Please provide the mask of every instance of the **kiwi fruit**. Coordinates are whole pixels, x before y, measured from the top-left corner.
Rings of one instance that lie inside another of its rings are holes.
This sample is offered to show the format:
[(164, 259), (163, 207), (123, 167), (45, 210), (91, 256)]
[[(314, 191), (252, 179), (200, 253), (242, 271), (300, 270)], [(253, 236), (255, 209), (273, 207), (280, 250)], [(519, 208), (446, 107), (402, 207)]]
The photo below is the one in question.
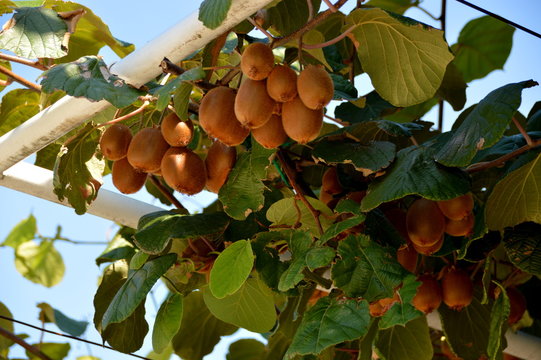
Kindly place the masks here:
[(128, 148), (127, 158), (129, 162), (136, 170), (150, 173), (158, 171), (160, 167), (162, 157), (169, 148), (169, 144), (165, 141), (159, 128), (144, 128), (135, 134)]
[(415, 272), (417, 265), (418, 254), (412, 244), (405, 244), (398, 249), (396, 254), (397, 260), (405, 269), (412, 273), (416, 273)]
[(267, 78), (274, 66), (274, 55), (270, 47), (260, 42), (256, 42), (247, 46), (242, 53), (240, 66), (243, 74), (253, 80), (262, 80)]
[(259, 144), (268, 149), (276, 148), (282, 144), (286, 141), (288, 137), (284, 130), (282, 123), (282, 119), (280, 115), (273, 114), (267, 122), (262, 126), (252, 130), (252, 134), (254, 138)]
[(471, 234), (474, 226), (474, 222), (475, 218), (471, 212), (468, 216), (460, 220), (455, 220), (447, 219), (445, 229), (445, 233), (446, 233), (452, 236), (466, 236)]
[(257, 81), (249, 79), (245, 79), (240, 86), (237, 93), (234, 106), (235, 114), (238, 120), (244, 126), (253, 129), (263, 126), (270, 118), (275, 107), (275, 102), (268, 94), (266, 89), (265, 80)]
[(441, 280), (443, 300), (446, 305), (451, 309), (459, 311), (470, 304), (473, 299), (473, 284), (467, 272), (452, 265), (447, 271)]
[(519, 290), (514, 287), (510, 287), (505, 290), (509, 299), (510, 305), (510, 312), (508, 318), (508, 323), (511, 325), (517, 323), (521, 319), (524, 314), (526, 310), (527, 306), (526, 300), (524, 296)]
[(216, 140), (209, 149), (205, 160), (206, 172), (207, 176), (206, 185), (206, 189), (214, 193), (218, 193), (220, 189), (226, 181), (228, 176), (236, 161), (236, 149), (223, 144)]
[(293, 69), (286, 65), (276, 65), (269, 75), (266, 81), (267, 92), (271, 98), (277, 102), (285, 102), (293, 100), (297, 95), (297, 75)]
[(161, 164), (161, 169), (163, 177), (167, 184), (172, 188), (184, 194), (191, 195), (198, 193), (205, 187), (206, 181), (206, 171), (205, 164), (199, 156), (189, 149), (184, 147), (172, 147), (164, 154)]
[(193, 137), (194, 130), (193, 125), (191, 121), (182, 121), (175, 113), (171, 113), (162, 120), (160, 128), (162, 135), (166, 141), (170, 146), (179, 147), (183, 147), (187, 146), (191, 141)]
[(425, 256), (430, 256), (434, 254), (439, 251), (442, 247), (444, 242), (444, 236), (442, 235), (440, 239), (435, 244), (427, 246), (419, 246), (412, 242), (413, 247), (418, 254), (427, 255)]
[(114, 161), (126, 157), (129, 145), (132, 139), (132, 135), (129, 127), (123, 124), (117, 123), (108, 127), (106, 131), (102, 135), (99, 142), (101, 152), (106, 159)]
[(127, 194), (131, 194), (135, 193), (141, 189), (145, 183), (147, 178), (147, 174), (143, 172), (138, 171), (132, 167), (127, 158), (123, 158), (114, 162), (112, 168), (112, 178), (114, 186), (122, 193)]
[(380, 317), (384, 315), (386, 313), (385, 312), (382, 306), (379, 301), (372, 302), (374, 303), (369, 304), (369, 312), (371, 317)]
[(439, 307), (442, 301), (442, 290), (440, 285), (438, 281), (433, 277), (429, 275), (420, 275), (417, 280), (421, 282), (421, 285), (418, 286), (416, 294), (412, 300), (412, 303), (415, 308), (421, 311), (426, 314), (430, 313), (435, 310)]
[(406, 218), (406, 223), (408, 235), (411, 241), (417, 246), (426, 247), (433, 245), (441, 239), (445, 228), (445, 219), (436, 202), (422, 198), (414, 201), (408, 210)]
[(234, 109), (235, 105), (235, 99), (236, 95), (234, 90), (225, 86), (220, 86), (210, 90), (202, 99), (199, 110), (199, 121), (201, 126), (209, 136), (217, 139), (227, 146), (235, 146), (241, 144), (249, 134), (249, 129), (243, 127), (236, 117)]
[(467, 193), (463, 195), (449, 200), (438, 201), (437, 204), (444, 216), (452, 220), (462, 220), (470, 214), (473, 209), (474, 204), (473, 197), (471, 193)]
[(329, 167), (324, 173), (322, 177), (322, 182), (321, 191), (326, 192), (333, 195), (343, 192), (343, 189), (339, 181), (338, 175), (336, 167)]
[(296, 98), (288, 102), (282, 104), (282, 124), (287, 136), (301, 144), (305, 144), (315, 139), (319, 135), (323, 122), (323, 110), (313, 110), (306, 107), (298, 96)]
[(306, 107), (313, 110), (318, 110), (324, 107), (333, 99), (334, 93), (334, 87), (333, 82), (329, 74), (324, 69), (322, 66), (308, 65), (300, 74), (297, 79), (297, 90), (300, 98)]

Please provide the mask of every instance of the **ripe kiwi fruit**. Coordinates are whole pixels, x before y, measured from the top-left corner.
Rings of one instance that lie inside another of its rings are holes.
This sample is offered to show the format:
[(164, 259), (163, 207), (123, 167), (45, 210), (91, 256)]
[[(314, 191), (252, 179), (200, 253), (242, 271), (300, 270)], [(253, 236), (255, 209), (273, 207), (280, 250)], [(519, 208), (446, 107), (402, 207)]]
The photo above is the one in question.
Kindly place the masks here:
[(270, 47), (260, 42), (256, 42), (247, 46), (242, 53), (240, 66), (243, 74), (253, 80), (264, 80), (270, 73), (274, 66), (274, 55)]
[(257, 81), (249, 79), (245, 79), (240, 86), (237, 93), (234, 106), (235, 114), (238, 120), (244, 126), (253, 129), (263, 126), (270, 118), (275, 107), (275, 102), (268, 94), (266, 89), (265, 80)]
[(508, 323), (512, 325), (516, 323), (521, 319), (523, 315), (526, 310), (527, 306), (526, 300), (524, 296), (519, 290), (514, 287), (510, 287), (506, 289), (506, 292), (510, 302), (510, 312), (508, 318)]
[(229, 146), (235, 146), (241, 144), (249, 134), (249, 129), (243, 127), (236, 117), (234, 109), (235, 103), (235, 91), (228, 87), (220, 86), (210, 90), (202, 99), (199, 110), (199, 118), (200, 124), (209, 136), (217, 139)]
[(442, 248), (444, 241), (444, 236), (442, 235), (440, 239), (435, 244), (427, 246), (419, 246), (412, 242), (413, 247), (417, 253), (429, 256), (437, 252)]
[(198, 193), (205, 187), (206, 181), (206, 171), (205, 164), (199, 156), (189, 149), (184, 147), (172, 147), (164, 154), (161, 164), (161, 169), (163, 177), (167, 184), (172, 188), (184, 194), (191, 195)]
[(132, 139), (132, 135), (129, 127), (123, 124), (117, 123), (108, 127), (106, 131), (101, 136), (99, 144), (102, 153), (106, 159), (115, 161), (126, 157), (129, 145)]
[(300, 98), (306, 107), (315, 110), (321, 109), (327, 105), (333, 98), (334, 94), (334, 87), (333, 82), (329, 74), (324, 69), (322, 66), (308, 65), (300, 74), (297, 79), (297, 90)]
[(441, 282), (442, 288), (443, 301), (449, 308), (459, 311), (470, 304), (473, 299), (473, 284), (467, 272), (454, 266), (451, 266), (444, 275)]
[(207, 178), (206, 183), (206, 189), (214, 193), (218, 193), (220, 189), (226, 181), (228, 176), (236, 161), (236, 149), (223, 144), (219, 141), (215, 141), (208, 151), (205, 161)]
[(305, 144), (315, 139), (319, 135), (323, 122), (323, 110), (313, 110), (306, 107), (298, 96), (293, 100), (282, 104), (282, 121), (283, 127), (287, 135), (292, 139), (302, 144)]
[(416, 294), (412, 300), (412, 303), (415, 308), (427, 314), (433, 311), (439, 307), (442, 301), (442, 290), (440, 285), (438, 281), (433, 277), (429, 275), (420, 275), (417, 280), (421, 282), (417, 290)]
[(174, 113), (170, 113), (162, 120), (160, 128), (162, 135), (166, 141), (170, 146), (179, 147), (183, 147), (187, 146), (191, 141), (193, 137), (194, 130), (193, 125), (191, 121), (183, 121)]
[(128, 148), (127, 158), (129, 162), (136, 170), (146, 172), (155, 172), (159, 170), (162, 158), (165, 153), (170, 147), (163, 137), (159, 128), (144, 128), (135, 134)]
[(418, 254), (413, 246), (414, 245), (410, 243), (402, 246), (398, 249), (396, 254), (398, 262), (407, 270), (412, 273), (414, 273), (416, 269), (417, 265)]
[(329, 167), (324, 173), (322, 177), (322, 181), (321, 190), (322, 192), (326, 192), (332, 195), (342, 193), (343, 189), (339, 181), (338, 175), (336, 167)]
[(448, 218), (452, 220), (461, 220), (468, 216), (471, 212), (473, 208), (474, 204), (473, 197), (471, 193), (467, 193), (463, 195), (449, 200), (443, 200), (437, 202), (438, 206), (443, 214)]
[(266, 82), (267, 92), (271, 98), (278, 102), (285, 102), (293, 100), (297, 95), (297, 75), (293, 69), (286, 65), (276, 65), (269, 75)]
[(138, 171), (131, 166), (127, 158), (123, 158), (114, 162), (112, 168), (112, 178), (114, 186), (122, 193), (126, 194), (130, 194), (135, 193), (141, 189), (145, 183), (147, 178), (147, 174), (143, 172)]
[(475, 217), (471, 212), (468, 216), (460, 220), (455, 220), (447, 219), (445, 229), (445, 233), (446, 233), (452, 236), (465, 236), (470, 235), (473, 229)]
[(438, 242), (444, 233), (445, 225), (445, 219), (436, 202), (422, 198), (414, 201), (408, 210), (406, 219), (407, 231), (410, 239), (416, 246), (427, 247), (433, 245)]
[(273, 114), (267, 122), (262, 126), (256, 129), (252, 129), (252, 134), (255, 139), (259, 144), (268, 149), (276, 148), (285, 142), (288, 138), (285, 132), (282, 124), (282, 120), (280, 115)]

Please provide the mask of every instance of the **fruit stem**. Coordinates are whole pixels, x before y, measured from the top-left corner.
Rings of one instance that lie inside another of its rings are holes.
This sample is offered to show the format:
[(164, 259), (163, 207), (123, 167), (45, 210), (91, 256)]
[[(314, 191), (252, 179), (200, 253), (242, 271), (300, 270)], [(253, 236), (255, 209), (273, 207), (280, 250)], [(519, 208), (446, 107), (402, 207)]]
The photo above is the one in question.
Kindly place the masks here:
[(326, 289), (330, 289), (332, 285), (332, 281), (323, 277), (315, 272), (309, 271), (306, 267), (302, 272), (304, 276), (308, 279), (313, 281), (317, 284), (325, 288)]
[(313, 19), (314, 13), (313, 5), (311, 0), (306, 0), (307, 5), (308, 9), (308, 17), (307, 22), (311, 21)]
[(0, 53), (0, 59), (13, 62), (19, 63), (25, 65), (44, 71), (49, 69), (49, 67), (42, 64), (38, 61), (33, 61), (23, 58), (16, 56)]
[(343, 126), (347, 126), (350, 125), (350, 124), (341, 120), (337, 118), (334, 118), (326, 114), (324, 114), (324, 117), (339, 124)]
[(125, 120), (137, 115), (138, 114), (144, 111), (145, 108), (149, 106), (150, 102), (149, 101), (145, 101), (140, 107), (133, 111), (127, 114), (107, 122), (96, 125), (96, 128), (102, 127), (114, 124)]
[(514, 124), (517, 128), (521, 134), (524, 138), (528, 146), (532, 146), (533, 142), (531, 138), (524, 128), (515, 116), (514, 117), (513, 115), (512, 120)]
[(10, 78), (19, 83), (27, 87), (31, 90), (38, 92), (41, 92), (41, 86), (30, 81), (16, 74), (10, 70), (0, 65), (0, 73), (2, 73), (6, 75)]
[(427, 15), (431, 18), (436, 21), (438, 21), (441, 19), (437, 17), (424, 8), (418, 5), (416, 7), (421, 11)]
[(307, 44), (303, 43), (301, 48), (308, 49), (317, 49), (322, 48), (335, 44), (345, 38), (349, 33), (355, 29), (358, 25), (353, 25), (341, 34), (334, 38), (325, 42), (316, 44)]
[(472, 173), (484, 170), (502, 165), (509, 160), (529, 150), (541, 145), (541, 139), (536, 140), (531, 142), (533, 143), (530, 145), (527, 144), (522, 147), (491, 161), (485, 162), (476, 163), (471, 165), (466, 168), (466, 172)]
[(410, 138), (409, 138), (413, 145), (418, 146), (420, 145), (418, 143), (414, 136), (410, 136)]
[(163, 185), (157, 177), (156, 175), (151, 175), (150, 178), (151, 181), (162, 194), (174, 205), (177, 209), (182, 210), (183, 213), (189, 213), (188, 211), (172, 193), (165, 187)]
[(248, 17), (247, 19), (251, 24), (265, 35), (269, 40), (272, 44), (272, 42), (275, 38), (267, 31), (256, 23), (251, 17)]
[(220, 84), (225, 86), (226, 85), (233, 80), (234, 77), (241, 72), (240, 68), (236, 67), (238, 68), (233, 69), (230, 71), (221, 79), (219, 81)]

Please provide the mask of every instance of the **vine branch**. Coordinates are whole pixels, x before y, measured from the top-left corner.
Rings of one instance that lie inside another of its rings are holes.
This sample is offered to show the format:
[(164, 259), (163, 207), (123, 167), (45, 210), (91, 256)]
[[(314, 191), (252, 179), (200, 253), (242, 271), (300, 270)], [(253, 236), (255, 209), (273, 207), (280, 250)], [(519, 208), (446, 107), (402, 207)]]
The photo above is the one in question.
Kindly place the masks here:
[(16, 56), (0, 53), (0, 59), (13, 62), (19, 63), (25, 65), (44, 71), (49, 69), (49, 67), (42, 64), (38, 61), (34, 61), (23, 58)]
[(0, 73), (2, 73), (13, 79), (15, 81), (25, 86), (31, 90), (38, 92), (41, 92), (41, 86), (30, 81), (16, 74), (10, 70), (0, 65)]
[(18, 344), (30, 352), (38, 357), (43, 360), (52, 360), (47, 355), (42, 352), (36, 347), (29, 344), (19, 337), (7, 330), (2, 327), (0, 327), (0, 335)]
[(317, 49), (332, 45), (337, 43), (346, 37), (349, 33), (355, 29), (358, 25), (353, 25), (338, 36), (332, 39), (322, 43), (314, 44), (308, 44), (302, 43), (302, 48), (307, 49)]
[(188, 211), (180, 202), (161, 182), (157, 177), (156, 175), (150, 175), (150, 180), (163, 195), (178, 209), (186, 212), (187, 213)]
[(139, 114), (143, 112), (145, 108), (149, 106), (150, 102), (149, 101), (145, 101), (140, 107), (133, 111), (127, 114), (104, 123), (96, 125), (97, 128), (114, 124), (123, 121)]
[(529, 146), (532, 146), (533, 142), (531, 138), (524, 128), (515, 116), (514, 117), (513, 115), (512, 120), (514, 124), (517, 128), (521, 134), (524, 138), (526, 142)]
[(531, 145), (525, 145), (520, 148), (491, 161), (473, 164), (466, 168), (467, 173), (472, 173), (484, 170), (502, 165), (509, 160), (526, 152), (529, 150), (541, 145), (541, 139), (533, 141)]
[(256, 28), (261, 32), (272, 42), (274, 39), (274, 37), (266, 30), (259, 25), (253, 18), (249, 17), (246, 19)]

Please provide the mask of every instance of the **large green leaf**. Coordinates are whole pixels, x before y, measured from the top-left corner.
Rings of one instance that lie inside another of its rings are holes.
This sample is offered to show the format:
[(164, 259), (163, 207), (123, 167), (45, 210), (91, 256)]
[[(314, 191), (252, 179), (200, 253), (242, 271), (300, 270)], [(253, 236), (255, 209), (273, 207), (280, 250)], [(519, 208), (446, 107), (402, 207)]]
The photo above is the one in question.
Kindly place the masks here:
[(269, 159), (275, 150), (269, 150), (264, 148), (255, 141), (252, 141), (252, 147), (251, 151), (243, 153), (239, 158), (229, 175), (228, 180), (222, 187), (219, 192), (219, 200), (222, 202), (225, 212), (231, 217), (238, 220), (244, 220), (250, 213), (259, 211), (263, 208), (264, 202), (264, 198), (263, 193), (265, 186), (262, 181), (265, 177), (267, 168), (270, 162)]
[(466, 117), (457, 129), (453, 130), (450, 136), (435, 157), (438, 162), (447, 166), (454, 166), (458, 167), (468, 165), (478, 151), (478, 150), (487, 148), (497, 143), (503, 135), (511, 120), (520, 105), (522, 90), (537, 85), (536, 82), (529, 80), (524, 82), (508, 84), (489, 93)]
[(323, 297), (311, 308), (304, 315), (301, 324), (298, 329), (288, 350), (286, 356), (290, 359), (297, 355), (318, 354), (328, 347), (345, 341), (349, 341), (357, 339), (363, 336), (367, 333), (370, 322), (370, 316), (367, 302), (365, 301), (331, 299), (330, 297)]
[(46, 303), (41, 303), (36, 306), (41, 309), (40, 314), (40, 320), (44, 322), (50, 322), (55, 323), (60, 330), (70, 335), (78, 337), (82, 335), (86, 330), (88, 323), (87, 321), (78, 321), (70, 318), (63, 313), (59, 310), (54, 308)]
[[(11, 70), (11, 64), (9, 61), (1, 60), (0, 61), (0, 66), (8, 70)], [(0, 80), (5, 81), (7, 81), (9, 77), (9, 76), (3, 73), (0, 73)], [(1, 92), (9, 85), (0, 85), (0, 92)], [(0, 2), (0, 7), (2, 6)], [(1, 15), (1, 11), (0, 13)]]
[(433, 355), (433, 349), (426, 317), (423, 316), (409, 322), (404, 326), (398, 325), (386, 330), (380, 331), (379, 335), (376, 341), (376, 351), (386, 360), (431, 360)]
[(407, 272), (394, 258), (393, 253), (363, 235), (359, 236), (351, 235), (339, 243), (338, 250), (341, 259), (336, 262), (332, 268), (332, 276), (335, 286), (343, 290), (347, 296), (353, 297), (357, 297), (361, 296), (367, 300), (372, 301), (383, 298), (393, 296), (394, 290), (402, 281)]
[[(33, 346), (38, 348), (42, 352), (51, 360), (62, 360), (66, 358), (72, 346), (68, 343), (42, 343), (40, 344), (33, 344)], [(36, 355), (27, 350), (26, 354), (29, 360), (39, 360), (43, 358)]]
[(187, 215), (177, 214), (170, 212), (157, 212), (145, 215), (139, 220), (138, 229), (134, 237), (134, 241), (141, 250), (150, 254), (158, 254), (165, 250), (171, 239), (188, 239), (203, 236), (218, 235), (224, 232), (229, 223), (229, 219), (225, 214), (221, 212)]
[(488, 198), (486, 205), (486, 224), (490, 230), (501, 230), (506, 227), (518, 225), (523, 222), (531, 221), (541, 223), (541, 194), (538, 190), (541, 183), (541, 153), (533, 160), (513, 171), (508, 174), (496, 184)]
[(306, 256), (312, 245), (312, 239), (309, 233), (305, 231), (293, 231), (289, 233), (289, 238), (287, 239), (289, 250), (291, 253), (292, 258), (286, 271), (283, 272), (278, 283), (278, 289), (281, 291), (286, 291), (292, 288), (300, 282), (304, 278), (303, 271), (307, 267)]
[(383, 98), (395, 106), (405, 107), (421, 103), (433, 97), (442, 82), (447, 65), (453, 58), (447, 44), (444, 39), (442, 31), (415, 23), (408, 19), (401, 21), (380, 9), (358, 9), (350, 13), (347, 17), (345, 28), (356, 26), (352, 32), (363, 69), (369, 75), (376, 90)]
[(258, 234), (252, 245), (255, 257), (255, 268), (258, 274), (268, 287), (276, 291), (278, 290), (278, 285), (283, 272), (287, 269), (288, 265), (280, 260), (279, 252), (274, 248), (266, 245), (272, 241), (279, 241), (286, 240), (289, 236), (282, 232), (274, 231), (272, 232), (263, 232)]
[(254, 339), (240, 339), (230, 345), (228, 352), (226, 356), (226, 360), (260, 360), (265, 358), (266, 352), (266, 348), (264, 344)]
[(183, 296), (175, 293), (170, 295), (161, 305), (156, 316), (152, 336), (152, 342), (154, 351), (161, 354), (167, 347), (176, 333), (177, 333), (180, 327), (183, 314)]
[(263, 333), (268, 331), (273, 327), (276, 322), (277, 318), (272, 291), (261, 281), (257, 278), (251, 277), (244, 283), (238, 291), (221, 299), (216, 298), (208, 288), (203, 291), (204, 299), (205, 303), (212, 314), (222, 321), (241, 327), (253, 332)]
[(518, 225), (513, 228), (506, 229), (504, 236), (504, 246), (509, 258), (514, 265), (523, 271), (539, 276), (541, 276), (541, 224), (529, 222)]
[(466, 91), (467, 85), (464, 80), (463, 76), (456, 66), (454, 61), (448, 64), (445, 74), (444, 78), (440, 87), (437, 92), (437, 95), (445, 100), (450, 103), (453, 108), (453, 110), (457, 111), (461, 110), (464, 106), (466, 102)]
[(84, 97), (92, 101), (106, 100), (116, 107), (120, 108), (128, 106), (137, 100), (138, 96), (143, 95), (142, 92), (128, 85), (121, 79), (117, 76), (109, 72), (108, 68), (102, 59), (96, 56), (84, 56), (73, 62), (58, 65), (45, 72), (41, 84), (44, 92), (52, 93), (55, 90), (63, 90), (69, 95), (76, 97)]
[(405, 148), (398, 152), (395, 162), (385, 175), (374, 180), (369, 186), (367, 194), (360, 203), (363, 211), (371, 210), (382, 203), (402, 198), (407, 195), (418, 195), (431, 200), (450, 199), (466, 193), (471, 188), (466, 174), (457, 169), (447, 168), (438, 165), (433, 159), (432, 150), (422, 146)]
[(365, 4), (368, 6), (378, 7), (398, 14), (402, 14), (411, 7), (415, 6), (418, 1), (416, 0), (371, 0)]
[[(158, 97), (158, 100), (156, 104), (156, 108), (158, 111), (162, 111), (166, 108), (170, 101), (171, 95), (177, 91), (177, 89), (181, 89), (183, 84), (187, 83), (184, 81), (191, 81), (200, 80), (205, 78), (205, 72), (201, 67), (197, 67), (186, 71), (174, 79), (170, 81), (165, 85), (160, 87), (155, 91), (154, 95)], [(192, 87), (189, 83), (189, 89), (191, 92)], [(188, 97), (190, 92), (187, 92)]]
[(31, 214), (29, 217), (23, 220), (16, 225), (10, 232), (1, 245), (4, 246), (9, 246), (15, 249), (21, 244), (34, 239), (37, 231), (36, 218)]
[(199, 20), (207, 27), (211, 29), (215, 29), (224, 21), (226, 17), (232, 2), (232, 0), (204, 0), (201, 4), (199, 10)]
[(362, 215), (355, 215), (342, 221), (336, 223), (329, 227), (321, 237), (318, 244), (324, 244), (331, 239), (343, 232), (349, 229), (361, 224), (365, 220), (365, 216), (361, 214)]
[[(319, 233), (319, 228), (312, 213), (302, 201), (293, 197), (289, 197), (277, 201), (270, 206), (266, 214), (267, 219), (272, 222), (273, 225), (286, 225), (297, 228), (306, 230), (315, 235)], [(306, 197), (307, 201), (312, 205), (312, 207), (321, 213), (318, 218), (324, 232), (330, 227), (333, 221), (332, 217), (333, 213), (324, 203), (317, 199), (309, 197)]]
[(38, 93), (28, 89), (16, 89), (9, 92), (2, 97), (2, 101), (0, 107), (0, 136), (15, 128), (36, 114), (40, 111), (40, 97)]
[(375, 317), (371, 319), (369, 330), (360, 340), (359, 347), (359, 352), (357, 360), (372, 360), (373, 350), (375, 341), (379, 331), (378, 324), (380, 319)]
[(423, 313), (415, 308), (411, 303), (417, 291), (417, 287), (421, 284), (416, 279), (415, 275), (410, 274), (403, 280), (403, 284), (399, 291), (400, 301), (395, 303), (382, 317), (379, 323), (379, 329), (385, 329), (390, 328), (396, 325), (400, 325), (405, 326), (410, 321), (418, 317), (423, 315)]
[(185, 360), (202, 360), (205, 355), (211, 353), (216, 345), (220, 340), (221, 336), (230, 335), (237, 330), (236, 326), (226, 323), (216, 318), (208, 309), (204, 302), (202, 292), (198, 291), (189, 294), (184, 300), (184, 307), (183, 316), (180, 329), (173, 339), (173, 347), (176, 354)]
[(11, 51), (22, 57), (29, 58), (58, 58), (67, 55), (67, 49), (63, 43), (64, 36), (68, 30), (66, 22), (61, 19), (55, 11), (41, 7), (24, 7), (16, 9), (12, 19), (6, 24), (0, 34), (0, 48)]
[(60, 254), (55, 248), (52, 241), (42, 241), (39, 245), (33, 241), (28, 241), (21, 244), (16, 248), (15, 255), (15, 266), (18, 272), (30, 281), (43, 285), (47, 287), (51, 287), (59, 283), (63, 278), (65, 270), (65, 266)]
[(502, 337), (505, 333), (507, 322), (510, 312), (510, 301), (504, 288), (499, 284), (496, 285), (500, 288), (501, 292), (497, 299), (495, 300), (491, 311), (492, 315), (490, 323), (487, 354), (490, 360), (500, 359), (502, 351), (506, 344), (502, 342)]
[(136, 309), (146, 297), (147, 294), (159, 278), (173, 265), (177, 258), (176, 254), (168, 254), (149, 261), (139, 269), (130, 271), (127, 279), (110, 303), (102, 318), (101, 325), (105, 331), (109, 325), (115, 323), (120, 323), (128, 318)]
[(358, 104), (359, 100), (354, 103), (350, 102), (345, 102), (339, 105), (335, 109), (335, 117), (336, 117), (351, 124), (376, 120), (384, 116), (385, 112), (394, 112), (396, 108), (380, 96), (375, 90), (365, 95), (363, 104)]
[[(272, 26), (280, 35), (284, 36), (288, 35), (297, 30), (308, 20), (309, 14), (308, 6), (306, 0), (290, 0), (286, 1), (281, 1), (275, 6), (268, 9), (269, 22)], [(321, 0), (311, 0), (313, 9), (317, 10), (320, 6)]]
[(511, 26), (501, 21), (490, 16), (485, 16), (470, 21), (462, 29), (457, 42), (451, 48), (455, 55), (455, 63), (457, 67), (462, 73), (466, 82), (483, 77), (497, 69), (502, 69), (511, 51), (513, 34), (515, 29)]
[(254, 255), (249, 241), (245, 240), (239, 240), (227, 247), (216, 259), (210, 273), (209, 288), (214, 297), (221, 299), (238, 291), (244, 283), (252, 270), (254, 263)]
[[(2, 336), (1, 338), (0, 336), (0, 356), (2, 355), (2, 351), (8, 349), (13, 343), (13, 341)], [(7, 320), (1, 319), (0, 320), (0, 327), (12, 333), (14, 332), (14, 329), (13, 322)], [(10, 318), (14, 318), (7, 306), (1, 302), (0, 303), (0, 315)]]

